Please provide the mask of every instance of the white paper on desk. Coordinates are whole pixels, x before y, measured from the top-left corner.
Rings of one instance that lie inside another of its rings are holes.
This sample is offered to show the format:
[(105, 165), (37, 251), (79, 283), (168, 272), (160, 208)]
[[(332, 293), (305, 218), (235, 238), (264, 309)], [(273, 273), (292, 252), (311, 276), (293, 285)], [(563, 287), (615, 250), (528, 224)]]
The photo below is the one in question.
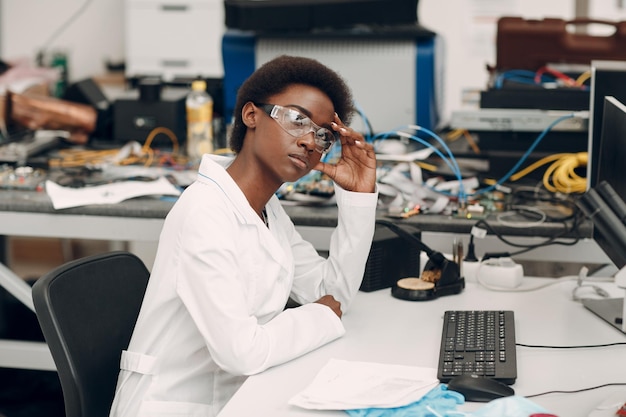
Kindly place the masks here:
[(327, 410), (342, 410), (368, 408), (387, 408), (404, 406), (419, 400), (440, 382), (436, 379), (436, 369), (397, 365), (331, 359), (319, 372), (312, 383), (305, 389), (290, 399), (289, 404), (308, 409)]
[(95, 204), (115, 204), (128, 199), (141, 196), (156, 195), (163, 195), (176, 196), (180, 195), (180, 190), (173, 185), (164, 177), (161, 177), (153, 181), (125, 181), (83, 188), (77, 188), (63, 187), (49, 180), (45, 184), (47, 194), (50, 196), (54, 209), (60, 209)]

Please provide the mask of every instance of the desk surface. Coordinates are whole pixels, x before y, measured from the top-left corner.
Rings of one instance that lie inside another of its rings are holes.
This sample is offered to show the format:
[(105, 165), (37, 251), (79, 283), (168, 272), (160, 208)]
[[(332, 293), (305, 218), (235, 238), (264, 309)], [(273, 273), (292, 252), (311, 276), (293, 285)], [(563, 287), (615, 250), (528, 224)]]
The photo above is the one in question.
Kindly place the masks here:
[[(248, 415), (295, 416), (346, 416), (342, 411), (319, 412), (301, 409), (287, 404), (288, 399), (305, 388), (330, 358), (347, 360), (389, 363), (435, 368), (438, 359), (443, 312), (450, 309), (509, 309), (515, 311), (516, 337), (518, 343), (538, 345), (591, 345), (616, 342), (626, 342), (626, 336), (595, 316), (570, 297), (575, 281), (567, 281), (536, 291), (516, 293), (492, 292), (470, 283), (463, 293), (427, 302), (413, 302), (398, 300), (391, 297), (389, 290), (358, 294), (350, 311), (343, 318), (347, 332), (345, 336), (307, 355), (249, 378), (222, 411), (219, 417), (236, 417)], [(528, 395), (556, 390), (575, 390), (608, 383), (621, 382), (626, 383), (626, 345), (602, 348), (580, 349), (545, 349), (517, 347), (518, 378), (513, 387), (518, 395)], [(551, 394), (531, 399), (558, 416), (585, 417), (600, 403), (617, 391), (623, 392), (626, 403), (626, 386), (605, 388), (573, 394)], [(523, 285), (530, 286), (545, 282), (544, 278), (526, 278)], [(483, 405), (479, 403), (465, 403), (460, 410), (474, 410)], [(624, 295), (615, 288), (607, 285), (615, 296)]]

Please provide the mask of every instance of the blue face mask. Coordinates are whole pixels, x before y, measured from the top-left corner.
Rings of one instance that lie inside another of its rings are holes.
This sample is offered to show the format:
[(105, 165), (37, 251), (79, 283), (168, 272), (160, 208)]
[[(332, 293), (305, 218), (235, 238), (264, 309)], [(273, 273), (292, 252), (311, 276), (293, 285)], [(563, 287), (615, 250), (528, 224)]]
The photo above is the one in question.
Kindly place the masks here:
[(493, 400), (473, 412), (468, 412), (457, 410), (457, 406), (464, 403), (463, 395), (453, 391), (448, 391), (444, 385), (440, 384), (429, 392), (420, 400), (404, 407), (385, 409), (375, 408), (352, 410), (345, 410), (349, 417), (431, 417), (435, 416), (442, 417), (536, 417), (557, 417), (533, 402), (521, 396), (511, 396)]
[(440, 384), (423, 396), (420, 400), (403, 407), (393, 408), (371, 408), (367, 409), (345, 410), (349, 417), (428, 417), (438, 416), (462, 417), (463, 413), (455, 411), (458, 405), (464, 403), (464, 397), (459, 393), (452, 391), (448, 391), (444, 384)]
[(534, 415), (540, 415), (543, 417), (557, 417), (535, 403), (521, 396), (509, 396), (490, 401), (489, 403), (473, 412), (466, 414), (466, 417), (500, 417), (504, 416), (511, 417), (530, 417)]

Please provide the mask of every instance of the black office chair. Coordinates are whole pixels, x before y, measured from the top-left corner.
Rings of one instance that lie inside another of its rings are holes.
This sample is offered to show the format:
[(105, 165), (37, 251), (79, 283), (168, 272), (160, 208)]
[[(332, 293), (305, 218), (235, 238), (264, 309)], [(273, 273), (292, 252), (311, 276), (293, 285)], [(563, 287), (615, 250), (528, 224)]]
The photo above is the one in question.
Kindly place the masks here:
[(61, 384), (67, 417), (108, 417), (114, 395), (119, 369), (121, 351), (127, 348), (140, 308), (149, 278), (149, 272), (142, 261), (131, 253), (119, 251), (90, 256), (66, 263), (43, 276), (33, 285), (32, 292), (35, 309), (42, 331), (56, 365)]

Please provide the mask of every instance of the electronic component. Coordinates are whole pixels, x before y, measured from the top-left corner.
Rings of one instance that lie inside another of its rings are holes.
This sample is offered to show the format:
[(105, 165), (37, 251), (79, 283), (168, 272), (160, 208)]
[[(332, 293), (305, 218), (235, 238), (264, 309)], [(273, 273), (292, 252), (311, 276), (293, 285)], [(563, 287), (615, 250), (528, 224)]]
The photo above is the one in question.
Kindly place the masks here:
[[(157, 83), (147, 79), (140, 84), (139, 91), (129, 91), (125, 97), (118, 98), (113, 104), (113, 140), (122, 142), (133, 141), (144, 143), (151, 131), (162, 126), (171, 130), (180, 144), (185, 143), (186, 133), (185, 100), (189, 90), (185, 88), (163, 87)], [(164, 136), (154, 139), (153, 147), (166, 147), (171, 148), (173, 144), (169, 138)]]
[(411, 217), (420, 213), (420, 208), (419, 204), (414, 206), (406, 207), (396, 207), (398, 206), (389, 207), (388, 211), (387, 216), (393, 218), (407, 218)]
[(36, 169), (28, 166), (23, 166), (15, 168), (8, 165), (2, 165), (0, 168), (0, 189), (33, 190), (38, 190), (46, 179), (47, 175), (45, 171), (40, 169)]
[[(472, 131), (508, 131), (531, 132), (541, 132), (548, 126), (562, 117), (571, 114), (571, 111), (544, 110), (528, 109), (480, 109), (478, 110), (472, 110), (456, 111), (452, 113), (452, 117), (450, 123), (451, 128), (456, 129), (466, 129)], [(580, 117), (574, 117), (563, 120), (552, 128), (553, 131), (584, 132), (588, 132), (588, 119)]]

